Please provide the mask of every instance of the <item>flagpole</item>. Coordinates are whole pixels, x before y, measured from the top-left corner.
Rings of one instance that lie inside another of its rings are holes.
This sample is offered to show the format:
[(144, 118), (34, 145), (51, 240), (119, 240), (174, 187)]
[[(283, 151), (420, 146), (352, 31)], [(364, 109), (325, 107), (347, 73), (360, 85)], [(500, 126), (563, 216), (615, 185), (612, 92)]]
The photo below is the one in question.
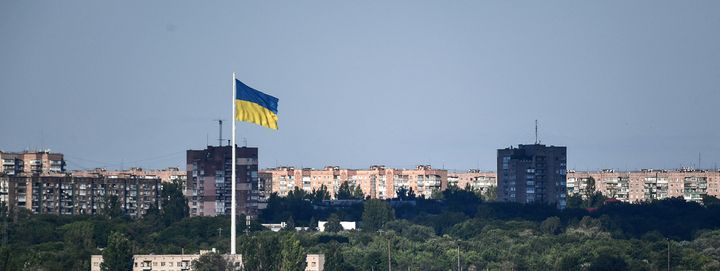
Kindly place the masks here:
[(232, 128), (231, 147), (232, 151), (231, 176), (231, 231), (231, 250), (230, 254), (235, 256), (236, 252), (236, 144), (235, 140), (236, 126), (235, 119), (236, 115), (236, 75), (233, 71), (232, 98)]

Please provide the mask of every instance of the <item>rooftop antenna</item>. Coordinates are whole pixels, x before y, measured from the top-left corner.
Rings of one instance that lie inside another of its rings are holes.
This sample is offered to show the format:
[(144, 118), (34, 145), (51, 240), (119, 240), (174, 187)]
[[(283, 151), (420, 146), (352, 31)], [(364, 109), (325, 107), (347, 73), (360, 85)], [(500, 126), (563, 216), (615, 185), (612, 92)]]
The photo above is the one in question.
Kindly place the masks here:
[(219, 147), (222, 147), (222, 126), (223, 120), (221, 119), (215, 119), (216, 122), (217, 120), (219, 127), (219, 134), (218, 141)]
[(701, 168), (701, 154), (699, 151), (698, 156), (698, 170), (701, 170), (702, 166)]
[(538, 121), (536, 118), (535, 123), (535, 143), (537, 146), (538, 142)]

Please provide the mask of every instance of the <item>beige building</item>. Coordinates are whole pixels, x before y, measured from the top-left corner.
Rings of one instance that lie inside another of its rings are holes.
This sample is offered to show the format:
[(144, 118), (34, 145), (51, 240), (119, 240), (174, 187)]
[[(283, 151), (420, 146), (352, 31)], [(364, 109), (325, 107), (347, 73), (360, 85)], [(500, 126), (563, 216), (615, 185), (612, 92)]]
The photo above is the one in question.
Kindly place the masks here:
[(648, 169), (640, 171), (624, 172), (617, 172), (613, 170), (582, 172), (568, 171), (567, 176), (568, 195), (585, 195), (590, 190), (598, 191), (608, 197), (617, 199), (624, 202), (638, 202), (675, 197), (681, 197), (686, 200), (700, 202), (703, 195), (720, 196), (720, 171), (690, 170), (657, 170)]
[(494, 172), (485, 172), (478, 170), (470, 170), (467, 172), (460, 172), (448, 173), (448, 186), (455, 186), (463, 189), (468, 186), (474, 190), (478, 190), (485, 194), (489, 188), (497, 186), (497, 174)]
[(22, 175), (41, 175), (63, 173), (65, 172), (65, 166), (64, 155), (60, 153), (52, 153), (48, 150), (44, 150), (40, 151), (8, 152), (0, 151), (0, 161), (2, 164), (2, 173), (9, 176)]
[(297, 187), (308, 192), (319, 189), (324, 185), (328, 190), (332, 198), (334, 198), (341, 184), (345, 182), (361, 188), (365, 195), (374, 198), (382, 199), (397, 198), (396, 192), (402, 187), (415, 191), (416, 195), (430, 197), (433, 191), (447, 188), (448, 175), (447, 170), (432, 169), (430, 165), (421, 165), (413, 169), (401, 169), (387, 168), (381, 165), (374, 165), (367, 169), (342, 169), (336, 166), (329, 166), (322, 169), (313, 169), (309, 168), (299, 169), (292, 167), (280, 167), (261, 171), (261, 178), (265, 179), (265, 187), (283, 197)]
[(181, 170), (177, 167), (169, 167), (165, 169), (145, 169), (137, 167), (133, 167), (126, 170), (109, 170), (102, 168), (98, 168), (91, 170), (75, 170), (70, 172), (73, 176), (82, 177), (93, 177), (106, 176), (112, 178), (122, 178), (130, 176), (135, 176), (145, 178), (159, 178), (163, 183), (176, 181), (184, 182), (186, 179), (186, 171)]
[(11, 210), (17, 208), (29, 210), (37, 214), (82, 215), (91, 215), (100, 214), (110, 196), (117, 196), (120, 207), (129, 217), (138, 217), (144, 215), (151, 206), (159, 207), (160, 201), (160, 180), (156, 178), (145, 178), (134, 176), (119, 178), (113, 178), (105, 176), (99, 177), (77, 177), (65, 175), (51, 176), (39, 176), (0, 176), (0, 202), (7, 204)]
[[(210, 251), (201, 250), (199, 254), (176, 255), (134, 255), (132, 269), (134, 271), (190, 271), (191, 269), (192, 262), (198, 259), (203, 254), (216, 251), (214, 249)], [(226, 254), (222, 256), (235, 267), (235, 270), (242, 270), (242, 255), (238, 254), (232, 255)], [(101, 255), (91, 255), (91, 271), (101, 271), (100, 266), (103, 260)]]
[(307, 254), (306, 259), (306, 266), (305, 271), (322, 271), (324, 270), (325, 258), (324, 254)]

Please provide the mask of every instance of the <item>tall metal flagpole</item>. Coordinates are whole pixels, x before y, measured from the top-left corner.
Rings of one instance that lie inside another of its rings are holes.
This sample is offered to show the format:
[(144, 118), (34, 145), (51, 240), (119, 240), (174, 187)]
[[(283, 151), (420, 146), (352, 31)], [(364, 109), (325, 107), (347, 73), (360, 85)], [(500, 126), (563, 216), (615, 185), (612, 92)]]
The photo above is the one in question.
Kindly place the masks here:
[(236, 126), (235, 119), (236, 115), (236, 75), (233, 71), (232, 106), (232, 130), (231, 147), (232, 151), (231, 176), (231, 231), (231, 250), (230, 254), (235, 256), (236, 252), (236, 144), (235, 140)]

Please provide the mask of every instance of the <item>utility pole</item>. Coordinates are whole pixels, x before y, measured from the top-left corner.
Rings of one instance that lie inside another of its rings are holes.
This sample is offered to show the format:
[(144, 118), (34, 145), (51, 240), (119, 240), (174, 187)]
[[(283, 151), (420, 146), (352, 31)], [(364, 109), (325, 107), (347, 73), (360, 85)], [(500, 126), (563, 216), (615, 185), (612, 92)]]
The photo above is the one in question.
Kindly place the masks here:
[(391, 266), (391, 261), (390, 244), (390, 240), (388, 237), (388, 271), (392, 271)]
[(535, 123), (535, 144), (538, 144), (539, 140), (538, 142), (538, 121), (536, 118)]
[(222, 237), (222, 228), (218, 228), (219, 235), (219, 239), (223, 238)]
[(670, 268), (670, 241), (668, 237), (667, 242), (668, 240), (668, 246), (667, 251), (668, 249), (667, 256), (667, 269), (668, 271), (672, 270)]
[(458, 254), (457, 263), (458, 265), (458, 269), (456, 270), (461, 271), (460, 255), (460, 245), (458, 245), (458, 249), (457, 250)]

